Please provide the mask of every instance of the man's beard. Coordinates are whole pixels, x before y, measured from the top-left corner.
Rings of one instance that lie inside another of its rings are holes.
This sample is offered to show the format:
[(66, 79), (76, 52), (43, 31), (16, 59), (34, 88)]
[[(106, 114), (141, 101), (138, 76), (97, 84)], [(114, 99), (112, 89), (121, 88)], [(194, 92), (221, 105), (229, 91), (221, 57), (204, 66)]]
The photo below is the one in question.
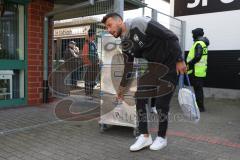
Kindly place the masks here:
[(117, 32), (116, 36), (113, 37), (117, 38), (120, 37), (122, 33), (122, 28), (120, 26), (117, 31)]

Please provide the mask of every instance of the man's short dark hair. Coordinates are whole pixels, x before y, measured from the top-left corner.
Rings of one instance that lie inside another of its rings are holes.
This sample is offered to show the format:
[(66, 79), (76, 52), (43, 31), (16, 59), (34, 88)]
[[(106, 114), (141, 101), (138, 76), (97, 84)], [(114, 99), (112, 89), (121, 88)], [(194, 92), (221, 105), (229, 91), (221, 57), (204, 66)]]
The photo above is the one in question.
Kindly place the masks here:
[(90, 37), (96, 34), (96, 30), (92, 28), (91, 27), (88, 31), (88, 36)]
[(121, 15), (115, 12), (111, 12), (113, 13), (109, 13), (104, 16), (101, 22), (105, 24), (109, 17), (110, 18), (121, 18), (119, 19), (123, 20)]

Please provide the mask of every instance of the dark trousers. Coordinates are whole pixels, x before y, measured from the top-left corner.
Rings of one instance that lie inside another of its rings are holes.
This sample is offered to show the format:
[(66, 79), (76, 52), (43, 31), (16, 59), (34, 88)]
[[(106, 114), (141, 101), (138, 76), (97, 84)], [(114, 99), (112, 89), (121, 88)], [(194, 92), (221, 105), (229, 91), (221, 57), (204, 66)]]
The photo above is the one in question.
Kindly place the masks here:
[(199, 108), (200, 111), (204, 111), (205, 110), (204, 103), (204, 95), (203, 90), (204, 82), (204, 78), (200, 77), (196, 77), (192, 75), (189, 75), (190, 81), (192, 86), (193, 86), (196, 98), (197, 104)]
[[(146, 107), (148, 104), (149, 97), (151, 100), (151, 106), (152, 108), (155, 104), (158, 114), (159, 128), (158, 132), (158, 136), (165, 138), (168, 126), (168, 119), (169, 105), (175, 88), (177, 77), (176, 73), (172, 71), (172, 73), (167, 74), (164, 78), (165, 81), (160, 82), (158, 77), (155, 73), (151, 75), (149, 76), (151, 77), (145, 76), (147, 77), (144, 76), (139, 79), (138, 87), (137, 91), (135, 95), (136, 99), (136, 104), (138, 123), (138, 129), (140, 134), (148, 134), (148, 120)], [(160, 72), (159, 68), (156, 72)]]
[(97, 82), (97, 78), (99, 74), (100, 70), (99, 68), (99, 64), (97, 63), (93, 64), (92, 64), (88, 66), (87, 65), (87, 69), (85, 75), (85, 94), (88, 95), (92, 95), (93, 93), (93, 89)]
[[(168, 126), (168, 120), (169, 104), (173, 94), (172, 92), (166, 95), (155, 98), (154, 99), (158, 114), (159, 125), (158, 136), (165, 138)], [(137, 99), (136, 102), (138, 118), (138, 127), (140, 134), (148, 134), (148, 120), (147, 116), (146, 105), (148, 105), (148, 99)]]

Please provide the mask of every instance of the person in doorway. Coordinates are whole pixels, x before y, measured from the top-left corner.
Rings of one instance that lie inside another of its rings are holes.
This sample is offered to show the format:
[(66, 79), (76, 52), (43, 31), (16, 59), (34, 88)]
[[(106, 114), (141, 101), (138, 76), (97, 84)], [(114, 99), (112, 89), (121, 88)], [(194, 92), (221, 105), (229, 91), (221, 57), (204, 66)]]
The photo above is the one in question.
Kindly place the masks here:
[[(126, 93), (128, 82), (131, 78), (133, 67), (133, 62), (134, 58), (143, 58), (148, 61), (148, 68), (144, 75), (139, 78), (138, 82), (137, 90), (135, 94), (137, 114), (139, 124), (138, 127), (140, 134), (134, 144), (130, 146), (130, 151), (137, 151), (149, 146), (151, 150), (159, 150), (167, 146), (167, 140), (166, 133), (168, 125), (168, 120), (169, 104), (173, 94), (177, 80), (177, 73), (185, 74), (186, 70), (186, 65), (182, 57), (182, 53), (177, 36), (171, 31), (149, 17), (138, 17), (133, 19), (129, 19), (124, 22), (121, 16), (116, 13), (109, 13), (103, 17), (102, 21), (105, 25), (108, 32), (116, 38), (120, 37), (122, 41), (122, 50), (125, 64), (123, 76), (117, 92), (117, 99), (124, 99), (124, 93)], [(153, 143), (151, 136), (148, 131), (147, 122), (146, 106), (149, 98), (155, 98), (155, 103), (159, 117), (159, 126), (158, 135)]]
[(79, 49), (76, 45), (76, 42), (74, 41), (70, 41), (67, 47), (64, 55), (64, 59), (67, 60), (73, 58), (79, 58)]
[(85, 95), (91, 98), (93, 98), (93, 89), (97, 83), (97, 79), (99, 74), (99, 70), (100, 68), (99, 63), (100, 63), (97, 50), (97, 45), (95, 41), (95, 38), (96, 32), (94, 29), (90, 28), (88, 31), (88, 36), (86, 39), (86, 41), (83, 47), (83, 56), (82, 54), (83, 59), (83, 63), (86, 67), (85, 80)]
[(203, 88), (204, 84), (204, 79), (206, 78), (207, 72), (207, 66), (208, 50), (209, 42), (208, 38), (204, 37), (203, 38), (204, 32), (205, 31), (201, 28), (197, 28), (193, 30), (192, 29), (192, 34), (194, 43), (193, 44), (189, 52), (186, 60), (187, 62), (188, 72), (190, 80), (191, 85), (193, 86), (196, 97), (197, 104), (201, 113), (205, 111), (204, 100)]
[(77, 85), (78, 76), (77, 76), (78, 74), (76, 70), (78, 67), (78, 63), (80, 55), (79, 50), (80, 49), (76, 46), (76, 42), (74, 41), (70, 41), (64, 54), (64, 58), (67, 71), (72, 72), (71, 75), (71, 84), (75, 86)]

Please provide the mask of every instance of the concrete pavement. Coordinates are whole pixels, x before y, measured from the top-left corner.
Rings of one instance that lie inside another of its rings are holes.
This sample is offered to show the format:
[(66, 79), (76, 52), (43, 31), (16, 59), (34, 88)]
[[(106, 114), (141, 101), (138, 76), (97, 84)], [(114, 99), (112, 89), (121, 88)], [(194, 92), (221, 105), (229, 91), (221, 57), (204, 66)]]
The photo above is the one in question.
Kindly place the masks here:
[[(135, 140), (132, 134), (132, 128), (113, 126), (101, 134), (98, 123), (98, 119), (77, 121), (71, 120), (71, 117), (67, 116), (68, 120), (58, 119), (55, 108), (57, 103), (53, 103), (45, 105), (0, 110), (0, 160), (90, 160), (94, 159), (99, 160), (116, 160), (120, 159), (125, 160), (157, 160), (155, 159), (164, 160), (239, 160), (240, 154), (240, 101), (235, 100), (213, 99), (206, 99), (206, 112), (201, 114), (201, 120), (197, 125), (186, 121), (177, 115), (182, 113), (177, 103), (176, 97), (174, 97), (171, 104), (170, 115), (170, 121), (168, 133), (168, 146), (160, 151), (152, 151), (145, 149), (139, 152), (133, 153), (129, 151), (129, 147)], [(81, 105), (72, 106), (72, 111), (83, 111), (92, 108), (97, 108), (97, 102), (83, 101)], [(154, 134), (157, 129), (153, 127), (149, 131)], [(99, 115), (99, 110), (95, 109), (94, 116)], [(66, 105), (64, 102), (62, 105)]]

